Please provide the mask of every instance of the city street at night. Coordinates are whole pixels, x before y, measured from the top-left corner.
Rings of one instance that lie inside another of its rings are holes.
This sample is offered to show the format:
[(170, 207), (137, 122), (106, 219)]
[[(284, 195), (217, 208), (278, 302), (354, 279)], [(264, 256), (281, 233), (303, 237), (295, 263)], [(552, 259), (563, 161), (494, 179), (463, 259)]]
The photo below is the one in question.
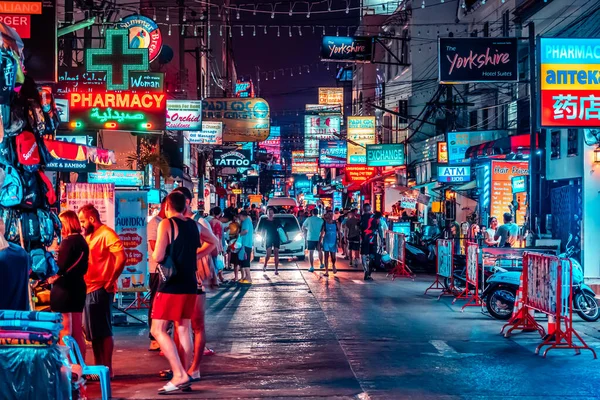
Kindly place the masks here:
[[(342, 269), (335, 277), (323, 278), (317, 273), (308, 273), (306, 262), (282, 262), (280, 276), (274, 276), (272, 266), (265, 275), (260, 264), (253, 263), (253, 286), (225, 286), (209, 292), (207, 299), (208, 346), (216, 351), (215, 355), (205, 357), (202, 366), (202, 380), (193, 386), (192, 392), (175, 394), (176, 398), (289, 398), (426, 399), (598, 399), (597, 384), (600, 373), (590, 351), (583, 351), (579, 357), (571, 350), (551, 350), (546, 359), (533, 353), (540, 340), (538, 333), (522, 333), (506, 339), (499, 333), (503, 323), (483, 315), (477, 306), (460, 313), (461, 302), (451, 306), (451, 298), (443, 298), (438, 303), (436, 295), (422, 293), (433, 281), (433, 276), (419, 275), (415, 282), (401, 278), (392, 281), (382, 273), (376, 274), (373, 282), (363, 282), (360, 272), (342, 267), (348, 263), (341, 260)], [(147, 328), (117, 327), (115, 361), (118, 366), (113, 384), (114, 398), (137, 399), (163, 398), (155, 393), (161, 384), (157, 377), (158, 371), (168, 367), (167, 361), (156, 353), (147, 351)], [(596, 324), (576, 322), (576, 328), (592, 348), (600, 349), (599, 335)], [(88, 391), (92, 396), (98, 393), (99, 383), (88, 383)]]

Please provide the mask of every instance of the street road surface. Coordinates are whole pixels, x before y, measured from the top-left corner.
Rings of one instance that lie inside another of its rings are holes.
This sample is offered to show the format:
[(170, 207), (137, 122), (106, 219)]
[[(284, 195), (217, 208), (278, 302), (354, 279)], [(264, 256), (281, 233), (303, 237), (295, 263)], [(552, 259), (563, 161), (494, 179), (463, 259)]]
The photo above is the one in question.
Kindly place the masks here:
[[(209, 292), (207, 300), (208, 344), (217, 354), (204, 359), (201, 382), (193, 385), (193, 392), (173, 394), (172, 398), (244, 398), (417, 399), (581, 399), (600, 398), (600, 361), (594, 361), (589, 350), (576, 357), (572, 351), (552, 350), (547, 359), (534, 355), (534, 349), (540, 341), (536, 333), (518, 334), (508, 340), (499, 334), (503, 323), (483, 315), (478, 307), (468, 308), (464, 313), (460, 312), (461, 302), (451, 306), (451, 297), (438, 302), (436, 296), (422, 294), (434, 278), (420, 275), (415, 282), (405, 279), (389, 280), (382, 274), (374, 274), (374, 282), (364, 282), (360, 271), (347, 267), (347, 262), (340, 262), (343, 271), (327, 279), (306, 271), (309, 262), (282, 262), (279, 276), (274, 276), (272, 268), (265, 274), (258, 263), (253, 263), (253, 284), (250, 288), (231, 285)], [(147, 327), (116, 327), (115, 379), (112, 384), (115, 398), (138, 399), (164, 398), (155, 392), (166, 382), (157, 380), (158, 371), (169, 367), (167, 361), (156, 353), (148, 352)], [(600, 350), (598, 324), (578, 322), (576, 327), (592, 347)], [(89, 395), (99, 396), (99, 384), (88, 383)], [(138, 316), (146, 315), (144, 310), (133, 312)]]

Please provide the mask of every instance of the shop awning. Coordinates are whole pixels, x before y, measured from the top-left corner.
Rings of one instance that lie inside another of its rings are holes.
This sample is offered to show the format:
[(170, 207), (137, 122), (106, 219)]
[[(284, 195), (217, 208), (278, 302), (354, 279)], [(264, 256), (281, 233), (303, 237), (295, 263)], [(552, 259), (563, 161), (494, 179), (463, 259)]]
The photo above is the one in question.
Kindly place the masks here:
[(485, 157), (515, 153), (530, 154), (530, 134), (520, 135), (510, 136), (472, 146), (467, 149), (465, 158), (472, 158)]
[(54, 158), (71, 161), (86, 161), (102, 165), (112, 165), (116, 163), (116, 157), (114, 151), (104, 149), (91, 146), (87, 146), (74, 143), (60, 141), (48, 139), (44, 139), (44, 142), (49, 152)]
[(477, 187), (477, 183), (476, 181), (472, 181), (454, 188), (451, 190), (458, 191), (468, 191), (476, 188)]

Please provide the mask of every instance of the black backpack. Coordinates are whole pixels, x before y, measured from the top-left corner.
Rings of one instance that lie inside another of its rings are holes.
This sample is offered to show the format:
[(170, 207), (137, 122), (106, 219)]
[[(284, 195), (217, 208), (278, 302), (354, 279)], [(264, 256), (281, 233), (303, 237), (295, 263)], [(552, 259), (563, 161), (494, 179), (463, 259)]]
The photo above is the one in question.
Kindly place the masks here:
[(36, 209), (42, 207), (44, 204), (44, 196), (42, 192), (41, 187), (38, 176), (35, 172), (23, 171), (23, 198), (20, 206), (24, 209)]
[(33, 243), (39, 243), (42, 238), (39, 221), (38, 217), (36, 212), (23, 212), (21, 215), (21, 227), (22, 231), (23, 239), (27, 246), (29, 246)]

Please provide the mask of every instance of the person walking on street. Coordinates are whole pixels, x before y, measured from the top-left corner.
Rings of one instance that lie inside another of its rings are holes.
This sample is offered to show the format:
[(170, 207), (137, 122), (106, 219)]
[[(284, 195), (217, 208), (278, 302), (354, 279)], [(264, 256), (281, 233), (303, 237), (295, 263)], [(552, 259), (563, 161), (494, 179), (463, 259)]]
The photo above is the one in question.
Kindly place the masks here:
[(210, 215), (211, 219), (207, 219), (214, 235), (218, 239), (219, 243), (213, 251), (212, 255), (213, 262), (215, 269), (215, 278), (219, 280), (214, 283), (224, 283), (223, 269), (224, 265), (219, 265), (217, 260), (218, 256), (223, 254), (223, 236), (224, 234), (223, 229), (223, 225), (220, 220), (222, 212), (220, 207), (216, 206), (218, 207), (213, 207), (210, 211)]
[(351, 210), (345, 223), (347, 241), (348, 243), (348, 247), (349, 263), (351, 267), (358, 267), (360, 263), (360, 254), (359, 256), (361, 235), (360, 221), (357, 215), (357, 210)]
[(253, 247), (254, 226), (251, 218), (245, 210), (240, 213), (241, 227), (242, 247), (237, 255), (240, 260), (241, 272), (241, 279), (239, 283), (244, 284), (252, 284), (252, 279), (250, 269), (251, 255)]
[(337, 224), (333, 217), (334, 216), (332, 210), (327, 210), (324, 216), (324, 220), (325, 222), (322, 229), (321, 238), (323, 246), (325, 261), (325, 270), (324, 277), (328, 277), (329, 265), (329, 258), (331, 258), (332, 264), (332, 269), (334, 276), (337, 272), (336, 265), (336, 258), (338, 239), (338, 235)]
[(109, 368), (111, 377), (114, 377), (112, 362), (114, 343), (112, 328), (111, 308), (117, 288), (117, 280), (123, 271), (125, 266), (126, 256), (122, 242), (115, 231), (101, 222), (98, 210), (93, 205), (89, 204), (84, 206), (79, 210), (78, 217), (89, 248), (89, 255), (88, 270), (84, 277), (86, 285), (86, 298), (83, 317), (86, 340), (91, 341), (96, 365), (103, 365)]
[(314, 251), (317, 250), (321, 269), (324, 268), (322, 250), (320, 246), (321, 232), (322, 232), (324, 223), (323, 219), (318, 217), (318, 210), (315, 208), (311, 210), (312, 216), (306, 219), (302, 225), (302, 229), (306, 238), (310, 267), (308, 271), (310, 272), (314, 272)]
[[(153, 254), (156, 244), (158, 230), (158, 226), (163, 219), (165, 219), (165, 205), (166, 199), (162, 200), (159, 213), (148, 222), (147, 229), (148, 254), (149, 268), (149, 282), (150, 302), (148, 310), (148, 324), (151, 328), (151, 320), (153, 302), (159, 285), (159, 276), (156, 270), (159, 261), (153, 259)], [(150, 342), (149, 351), (159, 351), (160, 348), (150, 331), (149, 336)]]
[(61, 344), (64, 336), (69, 335), (75, 339), (85, 359), (86, 347), (82, 329), (82, 314), (84, 309), (86, 297), (86, 286), (84, 278), (88, 268), (89, 247), (81, 233), (81, 226), (75, 211), (67, 210), (58, 215), (62, 225), (61, 235), (62, 239), (58, 252), (57, 263), (59, 267), (58, 273), (47, 281), (52, 284), (50, 299), (51, 311), (63, 314), (63, 329), (60, 333)]
[(274, 253), (275, 267), (275, 275), (279, 275), (278, 269), (279, 265), (279, 250), (281, 242), (278, 230), (282, 227), (280, 222), (274, 218), (275, 210), (273, 207), (269, 207), (267, 211), (267, 218), (263, 220), (262, 224), (266, 250), (266, 255), (263, 269), (264, 273), (267, 269), (267, 265), (272, 253)]
[(376, 233), (378, 228), (374, 226), (375, 222), (373, 218), (373, 214), (371, 212), (371, 207), (368, 203), (363, 206), (363, 213), (360, 220), (361, 236), (361, 250), (360, 252), (362, 259), (364, 274), (364, 280), (372, 280), (370, 263), (377, 251)]

